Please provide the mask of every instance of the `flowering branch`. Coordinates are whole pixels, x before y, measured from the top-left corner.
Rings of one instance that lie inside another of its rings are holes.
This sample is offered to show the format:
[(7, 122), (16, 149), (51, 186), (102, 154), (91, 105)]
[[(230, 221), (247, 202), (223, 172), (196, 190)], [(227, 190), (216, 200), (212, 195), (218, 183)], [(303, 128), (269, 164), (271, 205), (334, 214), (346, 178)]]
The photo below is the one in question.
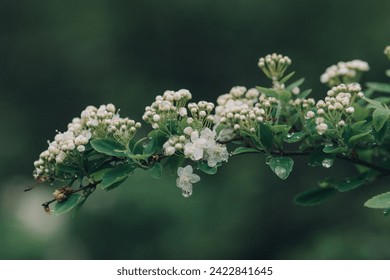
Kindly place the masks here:
[[(46, 211), (50, 211), (49, 206), (54, 203), (53, 212), (63, 213), (81, 206), (96, 189), (111, 190), (121, 185), (138, 169), (144, 170), (153, 177), (161, 178), (163, 169), (171, 168), (178, 176), (176, 183), (185, 198), (193, 194), (193, 185), (201, 179), (193, 170), (215, 175), (220, 167), (231, 156), (250, 153), (263, 153), (270, 168), (279, 178), (286, 180), (293, 169), (294, 163), (293, 156), (308, 156), (310, 165), (330, 168), (336, 160), (340, 159), (356, 165), (358, 176), (338, 182), (324, 180), (318, 188), (306, 191), (296, 196), (294, 200), (299, 205), (315, 205), (325, 200), (333, 193), (349, 191), (381, 177), (390, 175), (390, 170), (386, 162), (390, 157), (390, 133), (388, 99), (384, 99), (376, 93), (390, 93), (390, 85), (382, 83), (368, 83), (365, 91), (359, 83), (363, 73), (369, 70), (369, 63), (359, 60), (340, 62), (328, 68), (319, 80), (329, 86), (325, 99), (316, 101), (308, 97), (312, 90), (301, 90), (304, 79), (289, 82), (295, 72), (286, 73), (292, 62), (287, 56), (272, 54), (259, 59), (258, 66), (271, 81), (271, 87), (248, 88), (241, 86), (233, 87), (229, 92), (218, 97), (216, 104), (207, 101), (191, 102), (192, 94), (187, 90), (167, 91), (157, 96), (152, 104), (146, 107), (142, 119), (153, 128), (145, 138), (135, 138), (142, 123), (126, 118), (122, 118), (114, 105), (88, 106), (78, 118), (74, 118), (65, 132), (59, 132), (49, 144), (48, 149), (41, 153), (38, 160), (34, 162), (34, 176), (37, 183), (63, 181), (65, 186), (54, 191), (54, 198), (42, 205)], [(365, 206), (387, 210), (390, 206), (390, 193), (385, 193), (368, 200)], [(386, 56), (390, 58), (390, 46), (385, 49)], [(71, 188), (77, 182), (81, 185), (78, 189)]]

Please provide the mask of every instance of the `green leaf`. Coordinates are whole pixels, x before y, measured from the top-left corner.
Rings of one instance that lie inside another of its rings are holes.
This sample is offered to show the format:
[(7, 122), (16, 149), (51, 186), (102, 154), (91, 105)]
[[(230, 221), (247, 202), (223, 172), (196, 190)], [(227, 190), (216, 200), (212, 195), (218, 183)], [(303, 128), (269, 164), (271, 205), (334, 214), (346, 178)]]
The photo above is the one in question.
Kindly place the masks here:
[(273, 89), (261, 87), (255, 87), (262, 93), (263, 93), (269, 97), (273, 97), (277, 98), (281, 100), (287, 101), (291, 98), (291, 94), (290, 91), (287, 90)]
[(223, 124), (219, 124), (215, 129), (216, 134), (219, 135), (221, 131), (227, 127), (227, 126)]
[(178, 167), (182, 166), (185, 160), (184, 156), (171, 156), (166, 159), (164, 159), (163, 166), (164, 164), (164, 168), (168, 170), (171, 175), (177, 175), (177, 171)]
[(102, 181), (99, 185), (101, 188), (105, 190), (112, 189), (116, 183), (120, 182), (120, 183), (124, 182), (127, 178), (128, 176), (132, 174), (136, 167), (131, 164), (122, 164), (114, 167), (103, 175), (102, 180)]
[(389, 77), (390, 77), (390, 69), (389, 69), (385, 71), (386, 76)]
[(262, 153), (258, 150), (253, 148), (241, 147), (236, 148), (233, 152), (232, 155), (238, 155), (248, 153)]
[(389, 123), (386, 123), (378, 132), (374, 130), (373, 133), (375, 140), (379, 144), (381, 145), (384, 141), (385, 140), (389, 130)]
[(299, 94), (298, 94), (297, 98), (299, 98), (303, 99), (307, 97), (312, 91), (312, 89), (308, 89), (304, 91)]
[(367, 208), (382, 209), (386, 209), (390, 208), (390, 192), (387, 192), (373, 197), (365, 202), (364, 206), (369, 207)]
[(292, 158), (288, 157), (272, 157), (268, 163), (271, 169), (277, 176), (283, 180), (287, 179), (291, 172), (293, 168), (294, 162)]
[(161, 178), (162, 174), (163, 167), (162, 167), (161, 163), (157, 162), (155, 162), (153, 166), (146, 170), (148, 174), (152, 177), (157, 179)]
[(102, 138), (98, 139), (95, 139), (90, 142), (92, 146), (97, 152), (111, 156), (120, 157), (125, 157), (126, 155), (126, 148), (115, 140), (106, 138)]
[(281, 84), (285, 84), (295, 73), (294, 71), (290, 73), (281, 79), (280, 82)]
[(379, 108), (383, 109), (384, 107), (381, 102), (371, 99), (367, 98), (368, 97), (363, 97), (364, 100), (370, 104), (368, 107), (373, 108)]
[(313, 188), (315, 189), (310, 189), (298, 194), (299, 195), (295, 196), (293, 200), (295, 204), (303, 206), (314, 206), (322, 203), (337, 192), (336, 189), (332, 188)]
[(328, 154), (323, 152), (324, 146), (319, 146), (310, 154), (309, 161), (309, 166), (315, 167), (318, 166), (322, 166), (327, 168), (331, 167), (334, 161), (336, 154)]
[(390, 84), (384, 83), (379, 83), (370, 82), (366, 83), (366, 85), (367, 87), (376, 91), (386, 93), (390, 93)]
[(80, 167), (71, 165), (68, 165), (61, 163), (55, 165), (57, 170), (62, 172), (65, 173), (73, 174), (81, 172), (80, 171)]
[(167, 138), (161, 131), (157, 130), (153, 130), (153, 131), (149, 133), (149, 137), (151, 138), (149, 142), (144, 149), (143, 153), (146, 154), (151, 154), (155, 153), (158, 149), (159, 148), (161, 148), (165, 142), (166, 142)]
[(346, 149), (343, 147), (336, 146), (330, 145), (326, 145), (323, 150), (324, 153), (328, 153), (333, 154), (334, 152), (334, 154), (346, 152)]
[(197, 168), (198, 169), (207, 174), (212, 175), (216, 174), (217, 172), (217, 168), (222, 164), (220, 163), (213, 167), (210, 167), (206, 161), (202, 161), (198, 163)]
[(270, 126), (271, 131), (277, 134), (280, 133), (284, 132), (286, 133), (290, 130), (291, 126), (287, 125), (274, 125)]
[(286, 90), (291, 90), (295, 88), (296, 87), (298, 87), (304, 83), (305, 79), (303, 78), (300, 79), (292, 83), (288, 86), (287, 85)]
[(273, 146), (273, 136), (272, 132), (268, 126), (262, 123), (261, 122), (259, 127), (258, 134), (258, 135), (261, 142), (266, 148), (269, 148)]
[(373, 111), (373, 116), (372, 114), (373, 120), (373, 125), (374, 129), (378, 132), (388, 121), (390, 116), (390, 110), (386, 108), (380, 109), (382, 108), (378, 108)]
[(365, 129), (367, 125), (367, 121), (365, 120), (361, 120), (363, 121), (359, 121), (355, 123), (353, 123), (351, 127), (354, 132), (359, 132)]
[(288, 134), (285, 136), (283, 140), (288, 143), (295, 143), (299, 142), (304, 139), (307, 134), (306, 132), (302, 131), (301, 132), (297, 132)]
[(352, 144), (358, 140), (362, 140), (362, 138), (364, 138), (372, 133), (370, 132), (372, 131), (367, 131), (362, 133), (361, 133), (357, 135), (352, 136), (349, 140), (348, 143), (351, 144)]
[(56, 202), (55, 206), (53, 208), (53, 212), (56, 214), (62, 214), (67, 212), (71, 210), (81, 201), (83, 197), (79, 194), (73, 193), (69, 195), (69, 197), (65, 200), (60, 202)]
[(148, 141), (148, 137), (144, 137), (140, 139), (133, 144), (132, 142), (130, 146), (129, 144), (129, 150), (127, 154), (129, 155), (136, 154), (143, 154), (144, 152), (144, 148), (143, 141), (144, 143), (147, 139)]
[(91, 174), (90, 175), (90, 179), (91, 177), (94, 182), (98, 182), (101, 181), (105, 173), (106, 173), (110, 170), (112, 170), (112, 168), (104, 168), (99, 170), (98, 170)]
[(352, 179), (347, 179), (337, 184), (336, 185), (337, 190), (341, 192), (346, 192), (357, 188), (365, 184), (366, 181), (364, 179), (360, 178), (350, 178)]

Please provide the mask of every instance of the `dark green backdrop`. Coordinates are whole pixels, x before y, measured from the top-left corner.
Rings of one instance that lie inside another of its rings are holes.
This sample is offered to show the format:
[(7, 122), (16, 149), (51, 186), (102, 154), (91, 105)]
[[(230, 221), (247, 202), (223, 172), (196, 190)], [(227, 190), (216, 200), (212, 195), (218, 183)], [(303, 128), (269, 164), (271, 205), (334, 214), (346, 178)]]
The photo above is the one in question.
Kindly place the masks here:
[(138, 172), (124, 187), (108, 193), (98, 192), (92, 197), (78, 217), (45, 215), (39, 205), (51, 196), (51, 188), (42, 186), (29, 193), (23, 193), (24, 187), (32, 184), (32, 163), (54, 135), (56, 129), (64, 131), (67, 123), (87, 105), (112, 102), (121, 108), (121, 114), (140, 120), (144, 108), (166, 89), (188, 88), (197, 100), (204, 99), (212, 101), (235, 85), (268, 85), (257, 66), (258, 58), (271, 52), (279, 52), (291, 57), (298, 75), (307, 76), (306, 86), (313, 88), (315, 97), (323, 96), (327, 89), (319, 83), (319, 77), (326, 67), (338, 61), (359, 58), (369, 61), (372, 71), (365, 76), (365, 80), (384, 80), (383, 72), (389, 65), (382, 52), (386, 44), (390, 44), (390, 2), (381, 0), (299, 1), (266, 0), (218, 1), (177, 0), (173, 1), (58, 1), (0, 0), (0, 7), (0, 249), (1, 259), (291, 259), (390, 259), (390, 220), (379, 213), (361, 206), (367, 198), (389, 188), (388, 180), (347, 194), (341, 194), (325, 204), (314, 208), (304, 208), (293, 205), (291, 199), (297, 192), (315, 186), (319, 177), (353, 174), (354, 169), (337, 162), (331, 169), (309, 168), (304, 158), (297, 160), (293, 174), (287, 181), (280, 181), (272, 173), (260, 155), (233, 158), (221, 168), (217, 176), (204, 176), (194, 188), (194, 195), (189, 199), (183, 199), (173, 177), (166, 176), (161, 180), (154, 180)]

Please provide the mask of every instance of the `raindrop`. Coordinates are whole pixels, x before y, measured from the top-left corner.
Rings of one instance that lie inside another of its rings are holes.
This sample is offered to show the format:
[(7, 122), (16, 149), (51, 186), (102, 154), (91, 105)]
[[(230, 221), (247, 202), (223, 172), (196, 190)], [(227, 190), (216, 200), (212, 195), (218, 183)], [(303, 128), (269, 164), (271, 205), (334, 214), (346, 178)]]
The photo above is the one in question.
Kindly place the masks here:
[(387, 216), (390, 214), (390, 209), (384, 209), (383, 212), (384, 215)]
[(329, 168), (333, 165), (334, 161), (334, 160), (330, 158), (325, 158), (327, 159), (322, 160), (322, 166), (326, 168)]
[(294, 136), (292, 134), (288, 134), (287, 137), (288, 138), (292, 138)]
[(182, 193), (183, 197), (187, 198), (191, 196), (192, 194), (192, 190), (183, 190)]
[(287, 170), (285, 168), (278, 166), (277, 166), (274, 171), (275, 171), (275, 173), (278, 177), (283, 178), (285, 178), (287, 174)]

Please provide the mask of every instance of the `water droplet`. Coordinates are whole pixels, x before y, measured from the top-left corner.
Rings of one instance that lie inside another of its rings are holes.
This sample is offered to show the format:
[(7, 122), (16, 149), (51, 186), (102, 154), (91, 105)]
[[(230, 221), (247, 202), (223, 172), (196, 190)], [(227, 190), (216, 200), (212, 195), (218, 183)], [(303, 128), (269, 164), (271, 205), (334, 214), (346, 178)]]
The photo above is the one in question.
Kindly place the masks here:
[(272, 156), (268, 156), (267, 158), (266, 156), (266, 164), (268, 164), (268, 166), (272, 158)]
[(288, 134), (287, 137), (287, 138), (291, 138), (293, 135), (292, 134)]
[(275, 173), (278, 177), (283, 178), (285, 178), (287, 174), (287, 170), (285, 168), (278, 166), (275, 169)]
[(329, 168), (333, 165), (334, 161), (334, 160), (330, 158), (325, 158), (327, 159), (322, 160), (322, 166), (326, 168)]
[(390, 214), (390, 209), (384, 209), (383, 212), (384, 215), (387, 216)]
[(77, 178), (79, 176), (76, 175), (73, 177)]
[(183, 190), (182, 193), (183, 197), (187, 198), (191, 196), (192, 194), (192, 190)]

